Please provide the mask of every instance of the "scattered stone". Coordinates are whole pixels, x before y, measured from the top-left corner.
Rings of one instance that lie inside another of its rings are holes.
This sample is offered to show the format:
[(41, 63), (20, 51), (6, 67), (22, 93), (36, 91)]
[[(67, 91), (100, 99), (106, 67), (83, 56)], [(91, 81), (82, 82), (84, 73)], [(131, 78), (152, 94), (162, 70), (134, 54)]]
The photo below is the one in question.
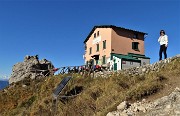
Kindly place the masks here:
[(9, 91), (7, 89), (3, 89), (3, 92), (7, 93), (5, 92)]
[[(168, 115), (175, 116), (179, 116), (180, 114), (180, 88), (176, 88), (170, 95), (162, 97), (162, 98), (157, 99), (153, 102), (148, 103), (144, 98), (142, 101), (143, 102), (138, 102), (131, 104), (131, 106), (130, 107), (126, 109), (125, 106), (126, 108), (127, 101), (122, 102), (117, 108), (117, 111), (110, 112), (107, 114), (113, 114), (111, 115), (106, 115), (109, 116), (116, 116), (120, 114), (120, 116), (127, 116), (125, 115), (132, 116), (138, 116), (138, 112), (139, 113), (143, 112), (144, 114), (142, 115), (147, 116), (160, 116), (158, 115), (164, 116)], [(124, 115), (121, 115), (122, 114)]]
[(141, 105), (141, 106), (138, 107), (139, 111), (141, 111), (145, 113), (146, 112), (146, 108), (145, 107)]
[(142, 103), (145, 103), (146, 101), (146, 99), (142, 99)]
[(25, 88), (26, 86), (27, 85), (23, 85), (21, 86)]
[(142, 71), (143, 73), (146, 72), (147, 69), (146, 68), (142, 68)]
[(117, 106), (117, 110), (123, 111), (123, 110), (127, 109), (128, 105), (127, 101), (125, 101), (123, 102)]
[(106, 116), (115, 116), (111, 113), (113, 112), (109, 112)]

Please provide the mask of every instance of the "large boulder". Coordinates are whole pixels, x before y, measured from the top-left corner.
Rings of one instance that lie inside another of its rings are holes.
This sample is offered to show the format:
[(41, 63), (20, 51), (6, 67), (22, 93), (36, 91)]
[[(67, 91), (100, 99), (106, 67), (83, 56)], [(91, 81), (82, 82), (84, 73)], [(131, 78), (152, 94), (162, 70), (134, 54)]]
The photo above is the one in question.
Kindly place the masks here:
[(18, 63), (13, 66), (12, 73), (9, 79), (9, 83), (11, 84), (11, 83), (20, 81), (26, 78), (30, 78), (33, 79), (41, 77), (50, 76), (48, 75), (52, 74), (51, 70), (52, 71), (54, 67), (52, 63), (49, 61), (45, 59), (39, 60), (38, 56), (37, 55), (35, 56), (27, 56), (25, 57), (23, 62)]

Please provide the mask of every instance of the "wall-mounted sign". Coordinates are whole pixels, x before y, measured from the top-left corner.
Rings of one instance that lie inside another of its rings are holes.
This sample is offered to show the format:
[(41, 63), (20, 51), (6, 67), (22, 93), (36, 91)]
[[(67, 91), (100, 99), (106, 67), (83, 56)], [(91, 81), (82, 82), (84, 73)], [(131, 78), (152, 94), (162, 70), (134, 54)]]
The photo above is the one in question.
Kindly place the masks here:
[(143, 65), (146, 65), (146, 62), (143, 62)]
[(126, 61), (122, 61), (122, 64), (126, 64)]
[(98, 38), (93, 39), (93, 40), (92, 44), (96, 44), (100, 42), (101, 40), (101, 36), (96, 37)]

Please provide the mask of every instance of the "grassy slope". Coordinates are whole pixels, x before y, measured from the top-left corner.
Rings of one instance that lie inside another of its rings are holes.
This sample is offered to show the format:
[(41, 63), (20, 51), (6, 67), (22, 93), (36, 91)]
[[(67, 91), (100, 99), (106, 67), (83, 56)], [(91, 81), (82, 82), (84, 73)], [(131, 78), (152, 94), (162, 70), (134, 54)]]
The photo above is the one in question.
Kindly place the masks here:
[[(161, 95), (165, 95), (169, 93), (175, 87), (180, 85), (180, 59), (177, 59), (167, 65), (157, 73), (151, 72), (145, 75), (138, 77), (129, 77), (124, 75), (116, 74), (113, 75), (109, 78), (101, 78), (101, 77), (93, 79), (89, 77), (82, 77), (78, 75), (73, 75), (73, 78), (63, 92), (70, 91), (73, 87), (78, 86), (83, 86), (83, 91), (77, 97), (71, 98), (63, 103), (60, 101), (58, 101), (57, 115), (65, 116), (66, 115), (71, 116), (86, 115), (84, 116), (97, 115), (105, 115), (110, 111), (114, 110), (118, 104), (124, 100), (134, 101), (139, 100), (146, 97), (147, 99), (152, 100), (161, 96)], [(6, 115), (4, 116), (10, 115), (14, 116), (15, 115), (37, 115), (48, 116), (53, 115), (54, 112), (52, 106), (52, 93), (58, 83), (62, 80), (63, 76), (58, 74), (57, 76), (49, 77), (39, 80), (26, 80), (22, 82), (17, 83), (17, 84), (5, 89), (4, 91), (0, 91), (0, 115)], [(22, 84), (26, 84), (26, 87), (22, 87)]]

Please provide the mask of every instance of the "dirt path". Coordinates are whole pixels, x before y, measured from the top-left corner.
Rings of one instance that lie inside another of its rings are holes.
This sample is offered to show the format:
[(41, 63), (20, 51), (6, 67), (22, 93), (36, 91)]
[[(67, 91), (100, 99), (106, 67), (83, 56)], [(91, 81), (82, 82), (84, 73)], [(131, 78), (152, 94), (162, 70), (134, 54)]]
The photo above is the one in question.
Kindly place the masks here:
[(156, 99), (160, 98), (164, 96), (166, 96), (173, 92), (176, 87), (179, 87), (180, 89), (180, 73), (179, 76), (169, 77), (167, 82), (165, 82), (164, 87), (163, 89), (162, 89), (157, 93), (153, 95), (149, 96), (146, 98), (145, 97), (146, 101), (152, 101)]

